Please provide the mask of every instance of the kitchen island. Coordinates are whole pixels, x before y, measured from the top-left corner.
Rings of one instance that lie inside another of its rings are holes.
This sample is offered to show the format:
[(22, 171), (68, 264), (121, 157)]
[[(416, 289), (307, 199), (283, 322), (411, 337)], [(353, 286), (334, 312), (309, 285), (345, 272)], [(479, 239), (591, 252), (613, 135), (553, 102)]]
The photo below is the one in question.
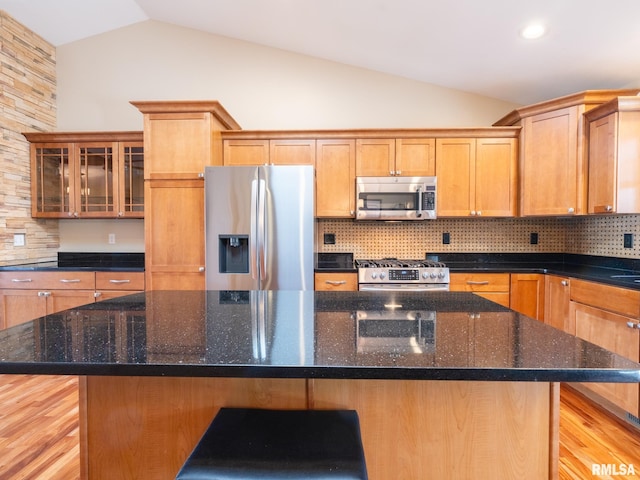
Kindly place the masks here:
[(82, 471), (84, 479), (119, 478), (171, 479), (221, 405), (273, 408), (353, 408), (359, 412), (369, 473), (371, 480), (441, 478), (557, 478), (559, 382), (640, 382), (640, 365), (558, 330), (469, 293), (437, 292), (426, 294), (347, 292), (150, 291), (60, 312), (0, 332), (0, 373), (67, 374), (81, 376), (80, 398)]

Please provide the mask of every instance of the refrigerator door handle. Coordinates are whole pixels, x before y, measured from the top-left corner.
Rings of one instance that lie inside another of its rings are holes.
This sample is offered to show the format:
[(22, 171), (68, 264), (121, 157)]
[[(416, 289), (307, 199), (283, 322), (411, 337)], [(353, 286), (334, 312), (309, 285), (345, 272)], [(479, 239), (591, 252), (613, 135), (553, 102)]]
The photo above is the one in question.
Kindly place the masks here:
[(266, 275), (267, 257), (267, 233), (266, 190), (266, 181), (260, 178), (259, 182), (258, 193), (258, 204), (257, 208), (258, 214), (258, 235), (257, 244), (258, 256), (259, 276), (261, 284), (265, 281), (267, 274)]
[(257, 238), (258, 234), (258, 218), (257, 220), (258, 212), (258, 180), (252, 180), (251, 185), (251, 197), (250, 206), (251, 210), (250, 219), (250, 241), (249, 239), (250, 267), (251, 275), (253, 279), (259, 279), (258, 250), (258, 242)]

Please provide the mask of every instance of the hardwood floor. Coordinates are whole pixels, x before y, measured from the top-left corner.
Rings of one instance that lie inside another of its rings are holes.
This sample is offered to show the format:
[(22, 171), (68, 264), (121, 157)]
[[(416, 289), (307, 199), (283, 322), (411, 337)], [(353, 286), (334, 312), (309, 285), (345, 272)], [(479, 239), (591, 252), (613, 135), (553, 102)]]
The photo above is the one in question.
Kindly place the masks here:
[(74, 480), (80, 477), (78, 419), (78, 378), (62, 376), (0, 375), (0, 479)]
[[(52, 376), (0, 375), (0, 479), (50, 480), (79, 480), (78, 396), (78, 377)], [(637, 430), (627, 427), (594, 405), (579, 393), (563, 385), (561, 389), (559, 480), (580, 480), (598, 478), (640, 478), (640, 434)], [(592, 474), (592, 464), (633, 465), (637, 471), (636, 475), (606, 477)]]

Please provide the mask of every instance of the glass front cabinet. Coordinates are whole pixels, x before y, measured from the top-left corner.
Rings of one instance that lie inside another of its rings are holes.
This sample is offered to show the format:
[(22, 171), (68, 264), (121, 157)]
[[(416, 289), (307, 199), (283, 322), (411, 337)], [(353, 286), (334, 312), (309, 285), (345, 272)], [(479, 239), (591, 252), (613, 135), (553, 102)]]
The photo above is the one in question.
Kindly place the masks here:
[(32, 217), (58, 218), (142, 218), (144, 213), (144, 158), (142, 132), (101, 132), (57, 133), (24, 133), (30, 143), (31, 167)]

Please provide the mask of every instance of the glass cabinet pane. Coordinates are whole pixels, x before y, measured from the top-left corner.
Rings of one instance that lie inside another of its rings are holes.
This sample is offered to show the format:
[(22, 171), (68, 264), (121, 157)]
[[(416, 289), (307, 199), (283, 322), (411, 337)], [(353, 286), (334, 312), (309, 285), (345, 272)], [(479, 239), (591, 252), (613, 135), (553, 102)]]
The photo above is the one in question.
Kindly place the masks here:
[(80, 199), (80, 213), (115, 212), (114, 171), (114, 150), (112, 146), (80, 146), (78, 150), (79, 170), (76, 197)]
[(137, 212), (141, 216), (144, 210), (144, 155), (142, 145), (137, 146), (125, 145), (123, 149), (123, 156), (122, 160), (124, 165), (121, 175), (120, 182), (120, 188), (123, 189), (124, 197), (121, 209), (125, 215)]
[(46, 147), (44, 146), (35, 148), (36, 184), (36, 192), (37, 212), (44, 213), (70, 213), (70, 196), (72, 177), (70, 170), (70, 159), (68, 147)]

